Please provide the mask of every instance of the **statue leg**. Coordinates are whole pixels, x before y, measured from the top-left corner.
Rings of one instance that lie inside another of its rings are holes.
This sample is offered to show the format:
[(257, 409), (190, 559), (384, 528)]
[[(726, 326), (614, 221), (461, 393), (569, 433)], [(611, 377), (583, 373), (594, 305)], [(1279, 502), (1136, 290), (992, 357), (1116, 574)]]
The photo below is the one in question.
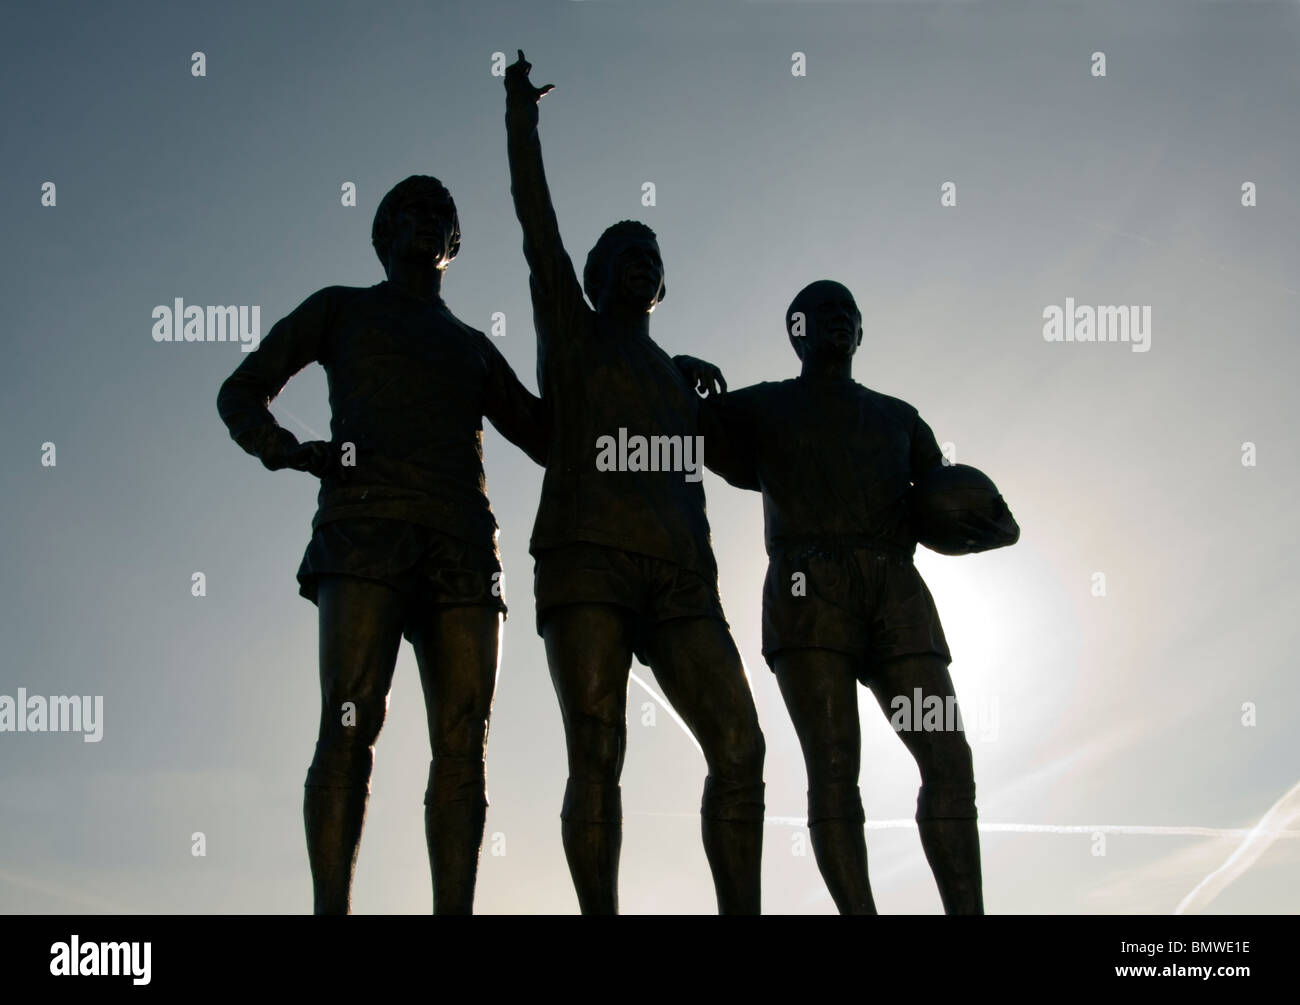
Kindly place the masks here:
[(319, 614), (321, 713), (315, 756), (308, 771), (304, 795), (304, 819), (314, 892), (315, 914), (349, 914), (350, 892), (368, 796), (374, 745), (383, 723), (401, 635), (405, 604), (401, 593), (381, 583), (349, 576), (320, 576), (317, 595)]
[(724, 620), (706, 617), (681, 617), (658, 623), (647, 648), (647, 658), (663, 693), (700, 743), (708, 769), (701, 809), (702, 837), (714, 881), (720, 914), (759, 914), (761, 907), (761, 866), (764, 802), (763, 766), (765, 746), (745, 669)]
[(823, 649), (787, 649), (773, 655), (773, 667), (803, 752), (808, 777), (808, 822), (816, 863), (840, 914), (876, 915), (870, 884), (864, 827), (865, 819), (859, 787), (861, 738), (858, 714), (856, 670), (860, 659), (847, 654)]
[(425, 699), (431, 748), (433, 754), (425, 797), (425, 828), (433, 887), (434, 914), (471, 914), (486, 812), (485, 759), (489, 720), (497, 675), (501, 616), (493, 606), (435, 607), (414, 616), (410, 630)]
[(626, 709), (628, 680), (632, 656), (624, 611), (611, 604), (573, 604), (553, 608), (546, 614), (542, 630), (551, 676), (561, 708), (565, 730), (569, 771), (562, 812), (562, 839), (582, 914), (616, 914), (618, 864), (621, 847), (622, 819), (619, 783), (626, 749)]
[[(981, 867), (972, 754), (963, 730), (947, 727), (946, 718), (941, 729), (908, 729), (897, 733), (917, 762), (921, 777), (916, 816), (922, 846), (934, 875), (946, 914), (983, 914)], [(939, 698), (944, 709), (955, 704), (955, 693), (946, 662), (933, 656), (914, 656), (889, 661), (872, 677), (871, 688), (887, 717), (895, 714), (891, 704), (895, 696), (905, 696), (910, 704), (917, 688), (921, 689), (923, 702), (932, 696)]]

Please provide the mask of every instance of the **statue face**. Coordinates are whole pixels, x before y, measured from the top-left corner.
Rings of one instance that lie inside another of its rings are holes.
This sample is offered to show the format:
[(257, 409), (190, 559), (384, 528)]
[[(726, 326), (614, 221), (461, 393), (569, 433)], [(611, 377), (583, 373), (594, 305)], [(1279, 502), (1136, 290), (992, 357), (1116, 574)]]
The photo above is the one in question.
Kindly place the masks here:
[(806, 319), (806, 334), (805, 353), (809, 350), (819, 355), (838, 357), (852, 357), (860, 344), (863, 334), (861, 314), (849, 291), (837, 285), (828, 284), (823, 294), (809, 304)]
[(395, 215), (392, 245), (390, 254), (393, 259), (430, 264), (443, 268), (450, 259), (454, 243), (455, 227), (454, 210), (449, 202), (431, 193), (422, 193), (403, 200)]
[(664, 291), (664, 269), (656, 242), (643, 239), (629, 239), (617, 247), (612, 256), (607, 273), (609, 280), (607, 296), (648, 312), (662, 299)]

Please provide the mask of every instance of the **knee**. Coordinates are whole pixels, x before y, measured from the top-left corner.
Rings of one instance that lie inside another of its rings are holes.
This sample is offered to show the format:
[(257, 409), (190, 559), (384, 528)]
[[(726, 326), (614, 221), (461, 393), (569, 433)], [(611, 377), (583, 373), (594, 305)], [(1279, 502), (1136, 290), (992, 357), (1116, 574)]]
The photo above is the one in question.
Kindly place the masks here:
[(309, 768), (306, 783), (309, 787), (364, 789), (368, 791), (373, 764), (373, 745), (351, 741), (345, 737), (333, 736), (318, 741), (313, 759)]
[(916, 815), (916, 821), (954, 819), (977, 820), (974, 780), (925, 781), (919, 788)]
[(709, 773), (713, 776), (744, 781), (761, 781), (765, 758), (766, 746), (764, 737), (756, 721), (749, 723), (737, 723), (729, 726), (711, 740), (708, 751), (710, 766)]
[(944, 731), (921, 734), (924, 738), (914, 755), (924, 784), (969, 783), (973, 786), (974, 778), (972, 750), (962, 731)]
[(860, 761), (857, 742), (852, 739), (837, 740), (829, 738), (817, 743), (807, 751), (808, 799), (808, 821), (810, 826), (822, 820), (845, 820), (865, 822), (858, 781)]
[(961, 732), (930, 734), (935, 739), (928, 748), (925, 756), (918, 758), (922, 782), (918, 795), (916, 819), (976, 819), (975, 786), (971, 748)]
[(603, 717), (587, 715), (571, 719), (568, 730), (568, 742), (571, 773), (583, 776), (593, 781), (617, 783), (626, 746), (626, 723), (613, 722)]
[(848, 782), (844, 781), (824, 782), (810, 786), (808, 793), (808, 823), (810, 827), (822, 821), (831, 820), (843, 820), (865, 823), (865, 816), (857, 781)]
[(457, 804), (475, 804), (486, 808), (488, 801), (485, 784), (485, 768), (482, 754), (469, 754), (440, 750), (435, 752), (430, 768), (424, 801), (426, 806), (441, 807)]
[(765, 786), (760, 775), (738, 779), (715, 776), (711, 774), (706, 777), (701, 807), (701, 816), (709, 819), (739, 822), (761, 823), (764, 818), (764, 798)]
[(367, 787), (373, 764), (373, 747), (381, 728), (386, 710), (386, 699), (371, 700), (348, 698), (339, 698), (324, 705), (315, 753), (308, 775), (307, 785), (322, 787)]
[(592, 781), (571, 776), (567, 781), (561, 815), (562, 820), (567, 823), (617, 824), (622, 822), (621, 799), (621, 789), (616, 782)]
[(483, 701), (478, 695), (466, 695), (458, 701), (445, 701), (442, 706), (431, 709), (429, 713), (433, 725), (431, 733), (435, 747), (435, 758), (439, 753), (449, 757), (476, 757), (482, 761), (486, 744), (491, 707), (490, 701)]
[(807, 770), (810, 789), (839, 785), (848, 785), (857, 788), (860, 763), (857, 744), (850, 741), (840, 742), (821, 742), (807, 752)]
[(709, 819), (743, 822), (762, 822), (764, 814), (764, 793), (763, 770), (765, 755), (765, 741), (756, 719), (736, 722), (712, 738), (709, 773), (706, 778), (701, 807), (701, 815)]
[(388, 696), (386, 692), (381, 693), (362, 689), (331, 689), (323, 696), (320, 735), (322, 740), (333, 743), (368, 747), (375, 743), (384, 723), (388, 707)]

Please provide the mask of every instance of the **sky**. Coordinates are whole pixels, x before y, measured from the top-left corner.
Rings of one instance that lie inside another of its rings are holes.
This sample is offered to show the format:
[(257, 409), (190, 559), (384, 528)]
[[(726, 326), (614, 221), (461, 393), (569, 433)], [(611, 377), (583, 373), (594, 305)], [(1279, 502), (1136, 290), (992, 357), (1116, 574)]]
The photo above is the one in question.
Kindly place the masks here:
[[(796, 375), (782, 311), (810, 280), (833, 277), (853, 290), (865, 319), (855, 378), (913, 404), (957, 458), (992, 475), (1023, 529), (1016, 547), (973, 557), (917, 556), (942, 616), (976, 763), (986, 906), (990, 913), (1295, 913), (1300, 885), (1296, 541), (1297, 188), (1300, 7), (1293, 3), (347, 3), (273, 4), (54, 3), (10, 9), (0, 65), (4, 176), (3, 559), (0, 563), (0, 693), (103, 696), (102, 740), (65, 733), (0, 733), (0, 913), (299, 913), (311, 908), (300, 799), (317, 727), (316, 608), (298, 596), (294, 574), (309, 537), (317, 485), (308, 474), (267, 471), (231, 441), (214, 408), (218, 385), (243, 358), (239, 344), (154, 342), (152, 309), (174, 303), (260, 305), (262, 333), (317, 288), (382, 280), (368, 237), (375, 206), (391, 185), (414, 172), (439, 176), (458, 205), (464, 243), (442, 287), (455, 314), (483, 331), (503, 312), (502, 354), (536, 389), (534, 336), (520, 232), (510, 204), (498, 54), (526, 50), (536, 83), (557, 85), (541, 106), (540, 134), (561, 232), (576, 262), (612, 221), (642, 219), (658, 231), (669, 291), (650, 328), (664, 349), (717, 362), (733, 387)], [(542, 472), (491, 428), (484, 444), (510, 602), (487, 759), (490, 806), (475, 909), (487, 913), (576, 913), (557, 819), (566, 778), (562, 725), (533, 618), (528, 543)], [(761, 499), (705, 475), (723, 603), (749, 673), (768, 746), (763, 908), (772, 913), (833, 913), (802, 827), (806, 783), (797, 741), (758, 646), (763, 550)], [(704, 760), (672, 719), (637, 681), (630, 685), (620, 900), (625, 913), (710, 913), (716, 908), (697, 823)], [(429, 755), (414, 656), (404, 644), (376, 761), (352, 904), (357, 913), (425, 913), (431, 907), (421, 808)], [(941, 906), (912, 822), (919, 774), (869, 695), (862, 693), (863, 790), (873, 890), (882, 913), (937, 913)], [(1150, 307), (1150, 345), (1045, 341), (1044, 310), (1074, 303)], [(272, 404), (281, 423), (305, 440), (329, 428), (324, 372), (310, 366)]]

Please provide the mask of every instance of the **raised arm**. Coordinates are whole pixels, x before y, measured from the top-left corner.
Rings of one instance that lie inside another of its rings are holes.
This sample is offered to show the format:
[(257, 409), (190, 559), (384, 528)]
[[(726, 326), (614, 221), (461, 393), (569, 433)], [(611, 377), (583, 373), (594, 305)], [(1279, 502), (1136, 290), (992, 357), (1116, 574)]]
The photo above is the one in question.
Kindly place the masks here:
[(292, 468), (321, 475), (331, 468), (334, 455), (328, 444), (321, 441), (300, 443), (293, 434), (278, 424), (268, 406), (291, 377), (319, 357), (321, 341), (329, 313), (330, 288), (316, 292), (273, 326), (259, 345), (222, 384), (217, 400), (218, 411), (232, 438), (247, 452), (259, 458), (268, 469)]
[(507, 68), (505, 77), (508, 153), (512, 195), (517, 216), (523, 229), (523, 249), (530, 271), (530, 280), (535, 300), (539, 296), (559, 307), (582, 302), (582, 290), (571, 261), (563, 246), (544, 171), (538, 131), (538, 102), (554, 85), (535, 88), (528, 77), (531, 66), (520, 49), (517, 62)]

